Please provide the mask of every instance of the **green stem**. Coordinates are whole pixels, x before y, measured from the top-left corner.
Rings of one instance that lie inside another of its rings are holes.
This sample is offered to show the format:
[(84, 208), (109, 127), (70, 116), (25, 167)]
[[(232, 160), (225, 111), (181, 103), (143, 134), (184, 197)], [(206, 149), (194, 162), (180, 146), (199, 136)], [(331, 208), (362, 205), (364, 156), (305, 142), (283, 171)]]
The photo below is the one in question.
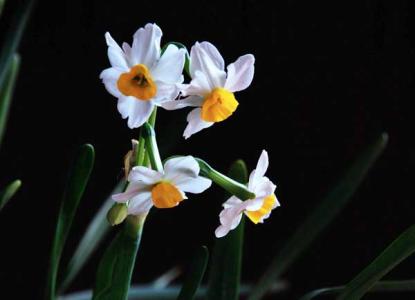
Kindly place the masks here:
[(249, 199), (253, 199), (257, 196), (248, 190), (246, 186), (240, 183), (217, 171), (204, 161), (198, 158), (195, 159), (199, 163), (200, 169), (200, 175), (208, 178), (223, 188), (231, 194), (244, 201)]
[(155, 133), (153, 128), (149, 123), (145, 123), (142, 128), (143, 130), (143, 135), (145, 139), (146, 143), (146, 148), (151, 164), (153, 168), (154, 169), (158, 171), (162, 171), (163, 167), (158, 148), (156, 140)]

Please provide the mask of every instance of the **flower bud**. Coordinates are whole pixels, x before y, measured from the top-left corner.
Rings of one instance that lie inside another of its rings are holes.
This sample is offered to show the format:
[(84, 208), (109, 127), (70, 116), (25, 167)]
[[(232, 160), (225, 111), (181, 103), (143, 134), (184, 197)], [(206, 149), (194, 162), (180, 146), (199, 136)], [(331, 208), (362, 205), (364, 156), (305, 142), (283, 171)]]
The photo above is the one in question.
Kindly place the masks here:
[(112, 206), (112, 208), (108, 211), (107, 215), (107, 219), (109, 223), (113, 226), (121, 224), (126, 218), (128, 214), (127, 204), (123, 203), (117, 203)]

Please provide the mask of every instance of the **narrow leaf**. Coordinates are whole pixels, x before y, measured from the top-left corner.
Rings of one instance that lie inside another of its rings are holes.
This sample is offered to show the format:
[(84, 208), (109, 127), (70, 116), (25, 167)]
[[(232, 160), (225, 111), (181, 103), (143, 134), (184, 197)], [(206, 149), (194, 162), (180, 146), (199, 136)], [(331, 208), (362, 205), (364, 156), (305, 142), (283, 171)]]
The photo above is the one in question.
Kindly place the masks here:
[(33, 0), (26, 0), (20, 5), (13, 16), (13, 18), (8, 26), (2, 41), (2, 46), (0, 54), (0, 87), (2, 87), (7, 75), (8, 70), (12, 60), (13, 55), (16, 53), (19, 44), (31, 10), (33, 5)]
[(69, 262), (62, 279), (62, 283), (59, 289), (60, 293), (66, 290), (91, 256), (109, 232), (111, 227), (106, 220), (106, 215), (108, 211), (114, 203), (111, 196), (122, 191), (125, 185), (125, 181), (123, 179), (114, 189), (98, 211), (88, 226), (83, 236)]
[(19, 189), (21, 185), (21, 181), (19, 180), (15, 180), (7, 186), (1, 191), (0, 192), (0, 211), (14, 195)]
[(13, 92), (20, 64), (20, 60), (19, 55), (15, 54), (12, 59), (12, 63), (10, 64), (8, 69), (6, 73), (4, 84), (0, 86), (0, 146), (2, 141), (5, 130), (8, 117), (8, 113), (10, 108), (12, 97)]
[[(369, 293), (376, 292), (389, 292), (387, 293), (396, 292), (402, 292), (415, 291), (415, 280), (402, 280), (400, 281), (380, 281), (374, 284), (374, 286), (368, 291)], [(316, 298), (320, 296), (326, 296), (339, 294), (345, 290), (345, 286), (337, 286), (335, 287), (330, 287), (318, 289), (310, 292), (303, 296), (300, 300), (311, 300)]]
[(65, 189), (58, 217), (56, 229), (52, 246), (49, 269), (46, 286), (46, 300), (52, 300), (56, 298), (56, 281), (61, 255), (75, 214), (79, 203), (87, 184), (94, 162), (94, 149), (91, 145), (87, 144), (82, 146), (69, 174), (69, 177)]
[(207, 248), (204, 246), (197, 251), (189, 269), (179, 295), (177, 299), (180, 300), (190, 300), (194, 299), (196, 293), (203, 278), (206, 268), (208, 260), (209, 253)]
[(135, 263), (136, 255), (140, 243), (145, 216), (129, 216), (123, 224), (121, 229), (109, 246), (105, 252), (98, 267), (93, 295), (93, 300), (124, 300), (128, 299), (128, 294), (132, 275)]
[[(241, 273), (242, 255), (242, 249), (244, 233), (244, 216), (237, 228), (230, 232), (224, 237), (215, 240), (213, 251), (209, 276), (209, 282), (207, 294), (207, 298), (210, 300), (234, 300), (239, 299), (239, 289)], [(247, 169), (245, 163), (241, 160), (237, 160), (231, 167), (229, 173), (229, 177), (240, 183), (245, 184), (248, 180)]]
[(409, 256), (415, 252), (415, 225), (413, 225), (404, 232), (385, 249), (374, 261), (355, 277), (352, 281), (348, 283), (343, 291), (338, 298), (338, 300), (351, 299), (361, 299), (374, 285), (378, 281), (389, 272), (397, 265)]
[(382, 152), (387, 144), (388, 136), (384, 133), (364, 150), (359, 157), (354, 162), (337, 184), (332, 188), (323, 200), (306, 219), (303, 223), (292, 236), (289, 241), (285, 243), (283, 248), (272, 261), (267, 269), (255, 286), (253, 291), (248, 300), (255, 300), (261, 299), (269, 289), (273, 282), (283, 274), (299, 257), (344, 208), (363, 180), (371, 167)]

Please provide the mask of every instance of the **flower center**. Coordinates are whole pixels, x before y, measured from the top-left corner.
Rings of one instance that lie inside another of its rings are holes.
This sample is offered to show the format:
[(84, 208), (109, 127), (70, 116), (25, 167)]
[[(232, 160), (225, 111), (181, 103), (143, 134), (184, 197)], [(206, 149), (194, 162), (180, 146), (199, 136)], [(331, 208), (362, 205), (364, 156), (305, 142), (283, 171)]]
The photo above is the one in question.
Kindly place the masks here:
[(253, 211), (245, 211), (245, 213), (250, 220), (254, 223), (256, 224), (262, 221), (263, 217), (269, 214), (273, 208), (277, 200), (275, 195), (273, 194), (268, 196), (264, 199), (264, 201), (262, 206), (259, 210)]
[(202, 107), (201, 112), (201, 117), (204, 121), (211, 122), (219, 122), (224, 120), (228, 118), (236, 109), (239, 103), (235, 98), (233, 93), (225, 89), (221, 88), (215, 88), (212, 92), (205, 97)]
[(184, 198), (182, 193), (172, 184), (168, 182), (162, 182), (158, 183), (153, 187), (151, 192), (153, 204), (158, 208), (171, 208), (177, 206)]
[(157, 91), (157, 87), (147, 67), (142, 64), (138, 64), (131, 68), (129, 72), (123, 73), (120, 76), (117, 82), (117, 85), (120, 92), (126, 96), (133, 96), (139, 100), (148, 101), (156, 95)]

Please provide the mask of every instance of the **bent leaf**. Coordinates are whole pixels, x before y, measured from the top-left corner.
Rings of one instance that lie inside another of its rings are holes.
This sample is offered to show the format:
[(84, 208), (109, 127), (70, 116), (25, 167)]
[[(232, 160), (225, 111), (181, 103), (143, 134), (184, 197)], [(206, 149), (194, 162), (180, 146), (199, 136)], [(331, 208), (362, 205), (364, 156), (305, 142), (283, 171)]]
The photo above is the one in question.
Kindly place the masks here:
[(54, 300), (56, 296), (56, 281), (61, 255), (75, 214), (79, 203), (85, 189), (94, 164), (94, 149), (92, 145), (86, 144), (81, 147), (81, 148), (69, 174), (58, 216), (57, 224), (51, 251), (49, 269), (46, 286), (46, 300)]
[(365, 149), (359, 157), (354, 162), (337, 184), (333, 187), (322, 201), (306, 219), (303, 223), (292, 236), (289, 241), (285, 243), (283, 248), (275, 257), (270, 264), (255, 286), (253, 291), (248, 300), (258, 300), (262, 298), (269, 289), (273, 282), (281, 276), (300, 256), (344, 208), (363, 180), (371, 167), (383, 151), (387, 143), (388, 137), (386, 133), (384, 133)]
[(354, 278), (351, 282), (347, 284), (344, 290), (338, 298), (338, 300), (351, 299), (361, 299), (374, 285), (378, 281), (389, 272), (397, 265), (409, 256), (415, 252), (415, 225), (413, 225), (404, 232), (385, 249), (375, 260)]

